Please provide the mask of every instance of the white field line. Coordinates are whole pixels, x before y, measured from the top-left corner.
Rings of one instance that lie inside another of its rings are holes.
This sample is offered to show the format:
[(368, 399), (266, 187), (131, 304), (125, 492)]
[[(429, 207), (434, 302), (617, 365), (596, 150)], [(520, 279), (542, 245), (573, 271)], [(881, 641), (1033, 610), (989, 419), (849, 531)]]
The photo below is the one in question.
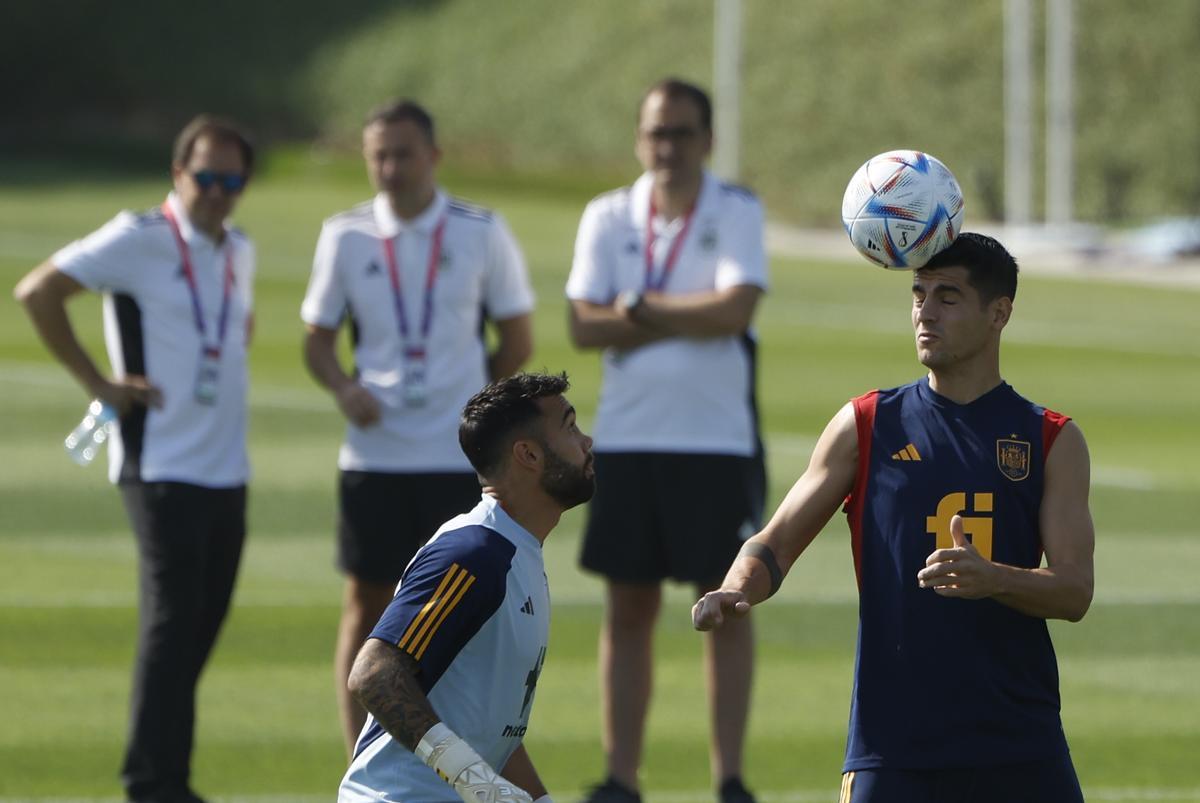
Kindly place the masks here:
[[(1160, 787), (1088, 787), (1083, 790), (1088, 801), (1119, 801), (1126, 803), (1169, 801), (1200, 803), (1200, 788)], [(764, 803), (833, 803), (837, 797), (836, 786), (829, 789), (809, 789), (786, 792), (764, 792), (756, 795)], [(327, 803), (329, 795), (251, 795), (208, 797), (215, 803)], [(645, 795), (646, 799), (655, 803), (707, 803), (712, 800), (712, 791), (707, 789), (663, 791)], [(113, 797), (2, 797), (0, 803), (122, 803), (123, 798)], [(573, 799), (579, 795), (561, 795), (561, 799)]]
[[(294, 388), (259, 383), (251, 386), (250, 403), (253, 408), (320, 414), (332, 413), (334, 409), (333, 401), (319, 390), (306, 391)], [(24, 385), (68, 390), (76, 388), (72, 381), (57, 367), (12, 361), (0, 361), (0, 387), (9, 382)], [(1098, 465), (1093, 467), (1092, 479), (1094, 484), (1130, 490), (1154, 490), (1171, 488), (1146, 471)], [(817, 440), (809, 435), (780, 432), (766, 432), (768, 459), (774, 453), (793, 458), (807, 459)]]

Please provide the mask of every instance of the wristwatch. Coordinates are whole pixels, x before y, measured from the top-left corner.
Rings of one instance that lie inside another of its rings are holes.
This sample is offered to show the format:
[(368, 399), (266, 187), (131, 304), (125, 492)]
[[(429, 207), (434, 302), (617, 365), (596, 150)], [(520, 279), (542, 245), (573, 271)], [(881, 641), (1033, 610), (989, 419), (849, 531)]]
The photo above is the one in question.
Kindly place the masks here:
[(618, 295), (617, 302), (618, 307), (629, 317), (633, 317), (634, 313), (641, 305), (644, 299), (642, 291), (637, 290), (625, 290)]

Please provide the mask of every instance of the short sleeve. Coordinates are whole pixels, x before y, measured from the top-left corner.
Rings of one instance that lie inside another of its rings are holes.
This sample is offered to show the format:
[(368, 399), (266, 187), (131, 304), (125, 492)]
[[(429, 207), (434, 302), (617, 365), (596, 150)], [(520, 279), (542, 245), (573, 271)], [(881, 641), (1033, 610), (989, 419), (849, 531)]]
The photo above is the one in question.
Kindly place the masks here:
[(369, 636), (393, 644), (413, 658), (421, 669), (420, 681), (427, 691), (462, 649), (499, 608), (505, 597), (508, 571), (516, 551), (511, 542), (484, 526), (469, 526), (441, 534), (420, 550), (406, 570), (394, 598)]
[(569, 299), (602, 304), (611, 303), (616, 295), (613, 267), (606, 251), (605, 215), (603, 208), (593, 201), (584, 211), (578, 228), (572, 265), (566, 286), (566, 294)]
[(508, 225), (500, 215), (495, 214), (489, 227), (488, 262), (484, 289), (485, 303), (488, 316), (494, 320), (505, 320), (530, 313), (534, 306), (534, 296), (530, 283), (525, 258)]
[(145, 261), (145, 238), (146, 228), (139, 224), (138, 216), (125, 210), (93, 233), (64, 247), (53, 255), (50, 260), (58, 269), (92, 291), (101, 292), (132, 292), (139, 273), (138, 267)]
[(328, 329), (337, 329), (346, 313), (347, 298), (337, 270), (337, 261), (339, 236), (327, 223), (321, 231), (315, 251), (310, 281), (301, 308), (301, 318), (305, 323)]
[(739, 200), (733, 208), (737, 211), (726, 221), (725, 246), (719, 258), (715, 278), (715, 289), (721, 290), (740, 285), (751, 285), (766, 289), (768, 285), (767, 261), (764, 242), (764, 217), (762, 205), (755, 199)]

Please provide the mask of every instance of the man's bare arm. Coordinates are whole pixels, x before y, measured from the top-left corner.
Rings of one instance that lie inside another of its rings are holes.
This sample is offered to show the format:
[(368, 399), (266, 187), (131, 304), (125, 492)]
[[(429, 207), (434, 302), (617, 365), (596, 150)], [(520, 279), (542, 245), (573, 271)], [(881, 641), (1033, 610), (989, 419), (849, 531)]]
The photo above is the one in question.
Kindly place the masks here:
[(87, 393), (106, 402), (123, 414), (136, 405), (160, 406), (162, 402), (161, 391), (139, 376), (129, 376), (117, 381), (111, 380), (101, 372), (78, 340), (65, 307), (66, 300), (84, 290), (84, 286), (47, 260), (25, 276), (14, 289), (14, 297), (26, 310), (39, 336), (53, 355), (71, 374)]
[(515, 374), (531, 356), (533, 349), (532, 320), (531, 315), (523, 314), (510, 318), (496, 321), (495, 326), (498, 340), (496, 349), (488, 358), (489, 379), (495, 380)]
[(415, 750), (423, 735), (440, 720), (417, 681), (418, 666), (411, 656), (390, 643), (371, 638), (367, 640), (357, 656), (347, 682), (350, 692), (381, 725), (384, 729), (409, 750)]
[(382, 412), (378, 400), (343, 369), (337, 355), (336, 344), (337, 330), (309, 324), (306, 327), (303, 349), (305, 363), (314, 379), (322, 386), (330, 390), (340, 410), (347, 419), (359, 427), (366, 427), (378, 422)]
[(628, 349), (639, 347), (668, 337), (668, 333), (651, 329), (647, 326), (628, 319), (619, 312), (615, 304), (605, 305), (579, 300), (570, 300), (568, 326), (571, 338), (576, 347), (586, 349), (601, 349), (605, 348)]
[(719, 589), (703, 596), (693, 608), (693, 624), (697, 629), (707, 630), (720, 625), (727, 615), (741, 615), (773, 593), (777, 580), (786, 574), (800, 555), (832, 517), (853, 487), (857, 472), (858, 458), (857, 426), (853, 406), (847, 403), (829, 423), (817, 443), (807, 469), (789, 492), (765, 528), (750, 539), (730, 568)]
[(631, 315), (632, 319), (652, 329), (666, 332), (673, 336), (704, 338), (738, 335), (747, 330), (763, 292), (761, 288), (751, 285), (738, 285), (727, 289), (680, 294), (648, 293)]

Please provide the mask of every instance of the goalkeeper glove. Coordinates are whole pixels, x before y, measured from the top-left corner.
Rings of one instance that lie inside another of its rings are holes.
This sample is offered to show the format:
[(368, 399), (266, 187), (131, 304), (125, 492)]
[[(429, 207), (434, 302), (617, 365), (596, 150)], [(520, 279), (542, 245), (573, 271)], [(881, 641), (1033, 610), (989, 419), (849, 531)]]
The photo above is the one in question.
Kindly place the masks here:
[(443, 723), (439, 722), (426, 732), (415, 749), (415, 755), (455, 789), (462, 798), (469, 803), (533, 803), (529, 794), (494, 771), (468, 744)]

